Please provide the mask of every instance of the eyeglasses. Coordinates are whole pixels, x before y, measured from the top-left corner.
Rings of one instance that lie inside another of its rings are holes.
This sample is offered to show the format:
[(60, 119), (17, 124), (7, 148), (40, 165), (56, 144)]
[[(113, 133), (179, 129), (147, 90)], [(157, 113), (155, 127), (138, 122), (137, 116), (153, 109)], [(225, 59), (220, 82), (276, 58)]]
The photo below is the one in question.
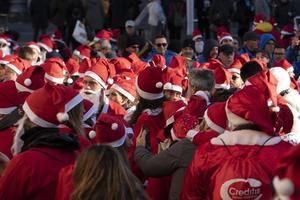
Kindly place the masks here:
[(160, 46), (166, 47), (167, 45), (167, 43), (159, 43), (155, 44), (157, 47), (162, 47)]

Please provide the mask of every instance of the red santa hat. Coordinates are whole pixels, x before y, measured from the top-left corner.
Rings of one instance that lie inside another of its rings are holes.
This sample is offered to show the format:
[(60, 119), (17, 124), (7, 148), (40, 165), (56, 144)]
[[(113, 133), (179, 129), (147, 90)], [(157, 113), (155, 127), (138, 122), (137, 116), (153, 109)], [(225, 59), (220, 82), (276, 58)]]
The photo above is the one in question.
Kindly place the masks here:
[(257, 23), (261, 23), (265, 21), (264, 16), (262, 14), (258, 14), (254, 16), (254, 22), (253, 20), (254, 25), (259, 24)]
[(225, 111), (225, 107), (226, 103), (224, 102), (216, 102), (208, 107), (204, 114), (204, 118), (207, 125), (212, 129), (220, 134), (222, 134), (225, 130), (227, 127), (227, 117)]
[(149, 64), (151, 65), (149, 66), (157, 67), (161, 69), (162, 70), (166, 69), (167, 65), (166, 67), (166, 62), (165, 57), (159, 54), (157, 54), (153, 56), (152, 59)]
[(31, 48), (37, 52), (39, 55), (41, 52), (40, 48), (38, 44), (38, 43), (31, 41), (32, 42), (28, 42), (24, 45)]
[(83, 118), (83, 122), (84, 122), (93, 116), (96, 116), (96, 114), (98, 110), (96, 106), (90, 101), (86, 99), (84, 99), (83, 102), (84, 107)]
[(274, 129), (275, 131), (274, 125), (275, 123), (272, 112), (269, 109), (268, 102), (269, 98), (266, 97), (257, 87), (252, 85), (248, 85), (241, 90), (237, 92), (230, 97), (229, 98), (226, 103), (226, 113), (228, 121), (228, 127), (233, 129), (243, 124), (254, 124), (258, 126), (261, 130), (269, 135), (274, 135)]
[(69, 120), (69, 116), (67, 112), (71, 110), (76, 106), (83, 101), (81, 95), (75, 90), (69, 87), (62, 85), (55, 85), (51, 83), (46, 83), (45, 86), (37, 90), (28, 96), (23, 106), (23, 110), (30, 120), (31, 121), (39, 126), (47, 128), (53, 127), (57, 127), (61, 123), (65, 122)]
[(21, 92), (27, 92), (31, 93), (36, 90), (44, 86), (45, 82), (44, 80), (44, 76), (45, 72), (43, 68), (39, 66), (34, 66), (36, 67), (30, 67), (24, 71), (21, 75), (18, 76), (15, 82), (17, 90)]
[(39, 38), (38, 45), (43, 48), (48, 52), (52, 52), (54, 48), (54, 43), (48, 35), (43, 35)]
[(18, 57), (17, 55), (7, 55), (5, 56), (0, 59), (0, 64), (5, 65), (9, 63)]
[(91, 50), (89, 46), (87, 45), (80, 45), (80, 46), (76, 48), (73, 52), (73, 55), (77, 56), (81, 59), (90, 58), (90, 54)]
[(123, 95), (132, 102), (134, 102), (137, 94), (135, 89), (134, 82), (131, 78), (131, 80), (122, 79), (120, 78), (110, 87), (116, 90)]
[(208, 62), (208, 64), (203, 66), (203, 68), (208, 68), (206, 69), (214, 70), (220, 67), (223, 68), (224, 68), (224, 66), (220, 61), (220, 60), (213, 58)]
[(239, 59), (235, 59), (233, 63), (231, 64), (227, 70), (232, 73), (236, 73), (240, 74), (240, 71), (243, 65), (242, 64)]
[(166, 121), (166, 123), (165, 127), (166, 127), (175, 122), (175, 121), (182, 113), (182, 112), (186, 105), (183, 101), (179, 100), (181, 101), (167, 101), (163, 103), (163, 111), (164, 117)]
[(275, 67), (280, 67), (284, 69), (289, 73), (292, 73), (294, 70), (293, 66), (285, 59), (283, 59), (277, 62), (275, 61), (273, 65)]
[(45, 72), (45, 78), (53, 83), (58, 84), (63, 84), (64, 82), (65, 77), (67, 69), (66, 68), (65, 64), (62, 59), (57, 57), (53, 57), (46, 60), (42, 66), (44, 68)]
[(0, 37), (0, 43), (3, 44), (10, 45), (10, 41), (9, 43), (10, 39), (7, 35), (3, 34), (1, 34)]
[(80, 66), (78, 62), (73, 58), (71, 58), (67, 61), (66, 66), (67, 70), (70, 76), (79, 76), (79, 70)]
[(110, 32), (112, 33), (112, 37), (110, 39), (111, 41), (116, 42), (117, 42), (118, 38), (119, 39), (121, 32), (121, 30), (119, 29), (114, 29)]
[(131, 64), (127, 59), (122, 57), (117, 57), (119, 58), (112, 59), (111, 62), (114, 66), (116, 74), (120, 74), (124, 72), (128, 72), (132, 73)]
[(25, 93), (19, 92), (15, 86), (15, 85), (14, 81), (5, 81), (0, 84), (0, 114), (5, 115), (9, 114), (20, 106), (24, 103), (25, 99), (28, 95), (28, 93)]
[(79, 76), (82, 77), (83, 77), (86, 71), (90, 68), (91, 68), (92, 64), (91, 65), (91, 60), (89, 59), (83, 59), (81, 63), (79, 65), (79, 70), (78, 68)]
[(166, 71), (163, 76), (163, 81), (164, 85), (163, 89), (165, 90), (169, 90), (174, 91), (181, 93), (183, 92), (183, 82), (184, 78), (176, 74), (177, 73), (173, 70), (166, 70)]
[(192, 38), (194, 41), (200, 38), (203, 38), (203, 36), (200, 30), (199, 29), (195, 29), (192, 33)]
[(225, 69), (222, 67), (218, 67), (214, 70), (215, 80), (215, 88), (218, 89), (230, 89), (230, 81), (232, 76), (230, 72), (229, 72)]
[(107, 88), (107, 84), (106, 84), (108, 77), (108, 71), (105, 65), (102, 64), (104, 63), (98, 62), (97, 62), (90, 68), (85, 72), (85, 76), (88, 76), (92, 78), (104, 88), (106, 89)]
[(58, 40), (62, 40), (62, 38), (63, 40), (61, 31), (57, 28), (53, 31), (52, 37), (54, 38), (52, 39)]
[(99, 144), (105, 144), (109, 145), (113, 147), (119, 147), (123, 145), (129, 131), (125, 126), (123, 122), (117, 118), (108, 114), (101, 113), (97, 120), (96, 127), (96, 142)]
[(221, 42), (226, 39), (229, 40), (233, 41), (233, 38), (229, 32), (220, 32), (222, 33), (217, 33), (218, 35), (217, 36), (219, 39), (219, 43), (223, 43)]
[(186, 113), (182, 115), (175, 121), (171, 130), (171, 136), (173, 140), (180, 140), (186, 138), (188, 131), (194, 129), (199, 123), (199, 121), (197, 117), (193, 115)]
[(240, 55), (238, 59), (240, 60), (241, 64), (244, 64), (250, 61), (250, 58), (248, 53), (244, 53)]
[(137, 93), (143, 98), (149, 100), (154, 100), (159, 99), (164, 97), (163, 91), (163, 87), (162, 72), (159, 68), (155, 67), (148, 67), (139, 73), (139, 74), (136, 79), (135, 85), (136, 87)]
[(15, 57), (15, 58), (9, 61), (10, 62), (6, 64), (6, 67), (12, 70), (18, 75), (19, 75), (26, 69), (30, 67), (30, 63), (28, 61), (18, 57)]
[(293, 26), (294, 25), (289, 24), (287, 25), (285, 25), (282, 29), (280, 33), (282, 34), (280, 35), (286, 36), (290, 35), (294, 35), (295, 34), (295, 30)]
[(261, 93), (265, 95), (265, 96), (268, 100), (267, 102), (269, 107), (275, 112), (279, 112), (279, 109), (277, 100), (278, 100), (276, 91), (278, 82), (274, 75), (268, 70), (264, 70), (254, 75), (249, 78), (248, 79), (245, 84), (248, 85), (253, 85), (259, 89)]
[(93, 41), (97, 42), (97, 41), (105, 39), (106, 40), (110, 40), (112, 37), (112, 32), (111, 32), (107, 30), (102, 29), (101, 31), (100, 29), (99, 33), (98, 31), (93, 40)]
[(108, 59), (104, 58), (92, 58), (91, 60), (91, 64), (94, 65), (97, 63), (100, 65), (105, 66), (107, 70), (108, 76), (107, 81), (106, 81), (108, 85), (112, 85), (114, 80), (113, 79), (116, 74), (116, 70), (114, 64), (110, 63)]

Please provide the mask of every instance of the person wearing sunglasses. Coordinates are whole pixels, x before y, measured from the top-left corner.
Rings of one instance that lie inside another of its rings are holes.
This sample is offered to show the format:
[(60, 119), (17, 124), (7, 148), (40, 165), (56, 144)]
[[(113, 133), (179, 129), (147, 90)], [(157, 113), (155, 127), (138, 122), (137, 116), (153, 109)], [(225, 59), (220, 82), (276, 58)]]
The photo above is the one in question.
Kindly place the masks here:
[(157, 54), (160, 54), (164, 56), (166, 61), (166, 65), (169, 65), (174, 55), (175, 57), (176, 53), (167, 49), (168, 48), (168, 44), (166, 36), (162, 35), (159, 35), (155, 37), (154, 41), (153, 48), (150, 52), (147, 57), (142, 60), (149, 62), (151, 59), (152, 61), (152, 57)]

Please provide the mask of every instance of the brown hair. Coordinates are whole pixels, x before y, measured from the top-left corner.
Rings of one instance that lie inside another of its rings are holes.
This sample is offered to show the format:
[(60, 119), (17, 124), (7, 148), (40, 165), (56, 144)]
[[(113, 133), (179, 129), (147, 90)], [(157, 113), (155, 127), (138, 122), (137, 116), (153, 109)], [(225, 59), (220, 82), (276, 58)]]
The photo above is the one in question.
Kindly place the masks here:
[(73, 108), (68, 112), (69, 116), (69, 120), (66, 123), (66, 125), (70, 128), (72, 128), (75, 132), (79, 134), (83, 134), (83, 129), (82, 124), (83, 124), (82, 120), (83, 114), (83, 103), (81, 102)]
[(33, 57), (35, 54), (34, 50), (32, 48), (25, 46), (26, 47), (21, 47), (19, 50), (18, 55), (19, 57), (26, 60), (30, 62), (32, 61), (34, 57)]
[(148, 198), (144, 192), (141, 185), (137, 179), (128, 168), (123, 161), (117, 150), (107, 145), (93, 145), (80, 154), (76, 162), (73, 175), (74, 181), (74, 191), (72, 195), (72, 200), (94, 200), (98, 199), (113, 200), (143, 200)]

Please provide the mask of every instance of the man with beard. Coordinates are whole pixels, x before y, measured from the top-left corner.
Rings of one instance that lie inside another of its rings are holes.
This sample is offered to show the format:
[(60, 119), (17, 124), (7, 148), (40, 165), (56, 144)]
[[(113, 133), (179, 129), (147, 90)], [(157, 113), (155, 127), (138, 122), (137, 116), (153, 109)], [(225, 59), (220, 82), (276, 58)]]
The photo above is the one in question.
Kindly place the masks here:
[(126, 112), (124, 108), (118, 104), (114, 102), (109, 100), (104, 94), (104, 90), (107, 88), (108, 72), (108, 71), (105, 65), (99, 60), (87, 71), (86, 71), (84, 76), (83, 79), (83, 87), (80, 93), (84, 99), (91, 100), (98, 109), (98, 115), (101, 113), (107, 113), (113, 115), (120, 116), (124, 116)]
[(74, 163), (76, 156), (76, 152), (79, 148), (79, 143), (72, 134), (64, 133), (59, 132), (58, 125), (64, 124), (72, 128), (78, 132), (82, 127), (82, 98), (77, 91), (62, 85), (55, 85), (51, 83), (47, 83), (44, 87), (34, 92), (27, 97), (23, 106), (24, 116), (19, 123), (14, 140), (12, 149), (15, 156), (8, 164), (2, 175), (0, 182), (0, 199), (29, 199), (36, 200), (41, 199), (50, 200), (54, 199), (59, 171), (66, 166)]

